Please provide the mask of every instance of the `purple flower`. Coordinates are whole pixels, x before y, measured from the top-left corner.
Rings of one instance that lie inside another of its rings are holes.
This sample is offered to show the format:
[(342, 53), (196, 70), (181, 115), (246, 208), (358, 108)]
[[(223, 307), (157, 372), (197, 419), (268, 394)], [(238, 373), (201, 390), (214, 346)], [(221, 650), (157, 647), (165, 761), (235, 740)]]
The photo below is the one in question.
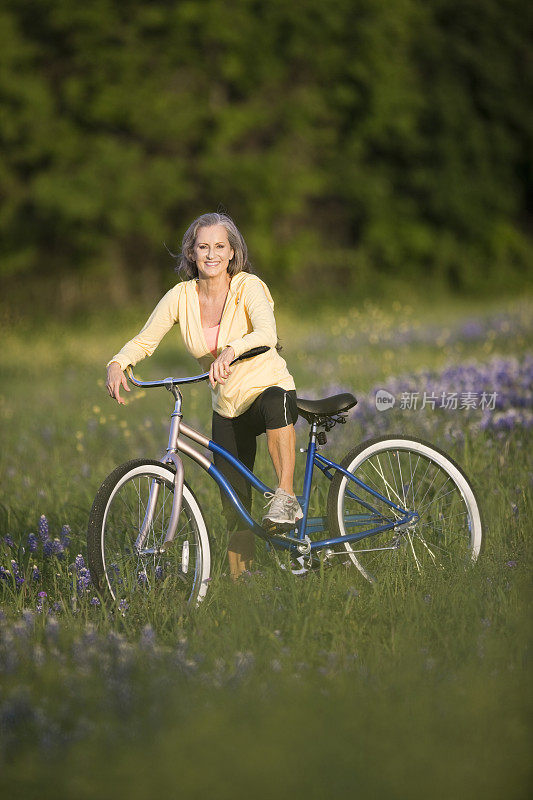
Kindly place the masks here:
[(119, 610), (121, 611), (123, 616), (125, 615), (129, 608), (129, 604), (128, 603), (125, 599), (121, 599), (118, 605)]
[(100, 606), (101, 604), (99, 598), (95, 596), (93, 596), (90, 601), (90, 604), (94, 606)]
[(46, 591), (41, 591), (38, 593), (38, 597), (42, 599), (48, 596)]
[(47, 519), (45, 515), (41, 515), (39, 522), (38, 529), (39, 535), (42, 541), (44, 542), (48, 539), (49, 535), (49, 527)]
[(11, 573), (2, 566), (0, 564), (0, 580), (8, 581), (11, 577)]
[(70, 544), (70, 536), (71, 530), (69, 525), (66, 524), (61, 528), (60, 539), (63, 548), (67, 549)]
[(146, 585), (148, 578), (146, 571), (147, 570), (141, 570), (138, 572), (137, 579), (139, 584), (142, 585)]
[(9, 548), (13, 548), (14, 546), (14, 542), (11, 536), (9, 534), (5, 536), (4, 537), (4, 542)]
[(52, 539), (48, 538), (43, 545), (43, 552), (46, 557), (50, 557), (55, 556), (61, 558), (64, 552), (64, 548), (60, 540), (57, 538)]
[(75, 560), (74, 564), (77, 572), (78, 572), (83, 568), (85, 568), (85, 562), (83, 556), (80, 554), (78, 554), (75, 559)]
[(76, 584), (78, 593), (82, 594), (88, 590), (91, 585), (91, 578), (89, 570), (83, 566), (78, 572), (78, 576)]
[(510, 560), (506, 562), (506, 565), (511, 568), (513, 568), (517, 567), (518, 562), (515, 560)]
[(30, 552), (35, 552), (37, 549), (38, 545), (38, 541), (37, 537), (34, 533), (30, 533), (28, 536), (27, 545), (28, 543), (28, 548)]

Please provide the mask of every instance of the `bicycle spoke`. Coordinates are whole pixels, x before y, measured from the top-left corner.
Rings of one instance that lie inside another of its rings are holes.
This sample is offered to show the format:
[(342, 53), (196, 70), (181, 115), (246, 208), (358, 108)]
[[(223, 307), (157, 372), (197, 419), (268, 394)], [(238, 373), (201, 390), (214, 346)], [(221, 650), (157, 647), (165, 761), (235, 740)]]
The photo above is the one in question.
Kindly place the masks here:
[[(155, 477), (149, 469), (145, 474), (134, 475), (117, 489), (110, 502), (106, 517), (103, 556), (107, 584), (113, 593), (122, 592), (154, 591), (164, 584), (166, 590), (172, 587), (189, 599), (198, 580), (199, 561), (202, 557), (197, 531), (192, 517), (188, 514), (186, 502), (182, 500), (182, 507), (172, 547), (162, 552), (161, 547), (165, 539), (174, 498), (173, 480), (158, 480), (159, 485), (156, 498), (152, 493)], [(184, 573), (182, 566), (183, 547), (179, 542), (186, 542), (188, 569)], [(144, 524), (146, 528), (143, 546), (138, 552), (135, 545)]]
[(410, 532), (407, 532), (407, 537), (413, 556), (418, 572), (422, 571), (421, 570), (420, 563), (416, 555), (412, 540), (412, 536)]
[[(391, 446), (385, 437), (374, 444), (364, 445), (354, 452), (353, 466), (346, 462), (346, 467), (367, 486), (389, 500), (409, 510), (416, 511), (418, 516), (408, 527), (398, 529), (395, 547), (391, 548), (390, 531), (372, 535), (372, 543), (365, 547), (365, 539), (357, 541), (354, 546), (347, 542), (344, 548), (365, 577), (372, 579), (370, 571), (378, 575), (387, 564), (410, 567), (420, 574), (427, 569), (440, 569), (452, 560), (477, 557), (481, 540), (480, 522), (475, 501), (466, 499), (468, 483), (444, 455), (425, 444), (403, 438), (405, 445), (398, 446), (398, 437), (391, 439)], [(342, 502), (337, 502), (333, 507), (342, 511), (342, 519), (339, 524), (341, 535), (349, 535), (354, 529), (342, 521), (357, 513), (356, 505), (344, 490), (348, 482), (339, 480), (339, 487), (343, 492)], [(383, 516), (393, 520), (400, 515), (388, 506)], [(376, 508), (385, 507), (385, 501), (376, 500)], [(477, 516), (473, 523), (472, 513), (475, 508)], [(357, 451), (368, 453), (358, 458)], [(364, 488), (359, 493), (364, 500)]]
[(402, 489), (403, 498), (403, 502), (402, 504), (404, 508), (406, 507), (405, 496), (405, 489), (403, 479), (403, 475), (401, 467), (400, 456), (399, 451), (396, 452), (400, 481), (400, 485)]
[[(392, 499), (391, 494), (395, 495), (398, 504), (402, 503), (400, 496), (396, 493), (384, 474), (381, 468), (381, 463), (379, 470), (372, 461), (368, 463), (370, 465), (381, 479), (384, 485), (385, 489), (376, 482), (374, 480), (374, 484), (372, 487), (381, 494), (385, 496), (385, 490), (388, 498), (391, 502), (395, 502)], [(395, 509), (390, 508), (391, 512), (399, 516)]]

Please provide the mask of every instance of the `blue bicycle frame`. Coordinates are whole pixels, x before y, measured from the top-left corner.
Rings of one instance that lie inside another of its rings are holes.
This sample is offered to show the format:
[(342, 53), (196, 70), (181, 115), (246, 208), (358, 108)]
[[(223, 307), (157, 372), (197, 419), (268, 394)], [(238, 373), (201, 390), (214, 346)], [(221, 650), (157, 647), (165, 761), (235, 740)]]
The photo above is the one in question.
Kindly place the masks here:
[[(165, 544), (173, 538), (181, 503), (181, 490), (183, 483), (183, 466), (177, 452), (187, 454), (210, 475), (226, 495), (243, 522), (244, 526), (275, 547), (307, 555), (324, 548), (355, 542), (389, 530), (399, 530), (419, 517), (415, 511), (410, 512), (373, 489), (340, 465), (326, 458), (318, 452), (317, 437), (318, 421), (311, 421), (302, 495), (297, 495), (304, 515), (296, 527), (296, 535), (268, 533), (248, 513), (230, 482), (210, 460), (187, 442), (187, 438), (225, 459), (230, 464), (257, 490), (262, 493), (273, 491), (239, 460), (224, 448), (189, 426), (182, 421), (180, 384), (194, 383), (206, 380), (208, 373), (185, 379), (168, 378), (160, 381), (140, 381), (133, 376), (132, 369), (128, 368), (128, 377), (133, 384), (145, 388), (165, 386), (175, 397), (175, 406), (171, 418), (168, 447), (161, 463), (173, 463), (176, 469), (178, 502), (174, 504), (169, 532)], [(345, 528), (360, 528), (368, 525), (372, 526), (343, 536), (311, 541), (309, 534), (315, 535), (328, 530), (328, 517), (309, 517), (310, 494), (315, 466), (331, 481), (338, 470), (355, 486), (347, 492), (348, 496), (359, 503), (366, 513), (348, 515), (343, 521)], [(376, 498), (395, 512), (394, 519), (386, 519), (372, 504), (372, 498)], [(237, 361), (262, 352), (268, 348), (262, 347), (240, 356)], [(364, 500), (356, 493), (356, 488), (361, 489), (368, 494), (369, 500)], [(156, 489), (150, 504), (156, 497)]]
[[(344, 521), (345, 527), (358, 527), (382, 521), (382, 523), (338, 537), (308, 542), (306, 553), (313, 552), (326, 547), (354, 542), (409, 523), (417, 514), (408, 511), (373, 489), (341, 466), (320, 454), (317, 449), (317, 422), (311, 423), (302, 494), (297, 496), (304, 515), (297, 525), (295, 538), (267, 533), (250, 515), (228, 480), (213, 463), (183, 440), (187, 437), (223, 458), (230, 464), (257, 490), (262, 493), (273, 491), (238, 459), (224, 448), (181, 421), (177, 443), (177, 449), (190, 457), (206, 470), (226, 495), (244, 523), (243, 527), (249, 528), (257, 535), (277, 547), (291, 551), (298, 551), (298, 540), (303, 544), (310, 534), (317, 534), (328, 529), (327, 517), (308, 517), (309, 505), (314, 470), (315, 466), (331, 481), (336, 471), (342, 472), (356, 487), (369, 494), (369, 501), (364, 500), (354, 491), (348, 491), (349, 496), (358, 502), (367, 513), (349, 515)], [(370, 504), (373, 497), (381, 501), (397, 513), (394, 519), (383, 522), (383, 515)]]

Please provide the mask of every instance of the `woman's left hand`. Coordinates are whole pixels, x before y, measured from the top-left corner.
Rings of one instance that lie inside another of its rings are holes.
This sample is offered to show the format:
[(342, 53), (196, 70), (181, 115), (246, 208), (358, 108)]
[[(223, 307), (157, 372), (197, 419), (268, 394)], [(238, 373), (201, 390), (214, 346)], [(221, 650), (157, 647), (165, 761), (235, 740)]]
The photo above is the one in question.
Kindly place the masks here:
[(215, 388), (216, 383), (223, 385), (230, 374), (230, 363), (236, 357), (232, 347), (226, 347), (211, 365), (209, 371), (209, 380), (212, 388)]

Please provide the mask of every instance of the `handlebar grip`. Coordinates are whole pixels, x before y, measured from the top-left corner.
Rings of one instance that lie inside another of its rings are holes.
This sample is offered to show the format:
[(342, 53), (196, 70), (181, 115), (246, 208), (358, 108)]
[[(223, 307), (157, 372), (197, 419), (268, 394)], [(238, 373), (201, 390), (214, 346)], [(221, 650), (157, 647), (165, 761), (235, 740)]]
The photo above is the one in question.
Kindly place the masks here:
[(258, 346), (242, 354), (234, 359), (230, 364), (234, 364), (240, 361), (257, 356), (266, 352), (271, 348), (267, 346)]

